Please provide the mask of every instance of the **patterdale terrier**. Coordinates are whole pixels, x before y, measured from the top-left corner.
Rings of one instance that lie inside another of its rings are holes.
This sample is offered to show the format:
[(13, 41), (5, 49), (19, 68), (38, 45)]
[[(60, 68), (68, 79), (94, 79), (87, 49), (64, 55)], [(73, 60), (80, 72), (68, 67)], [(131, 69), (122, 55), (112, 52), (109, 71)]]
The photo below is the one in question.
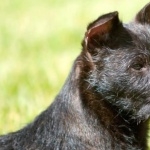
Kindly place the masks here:
[(62, 89), (50, 107), (43, 112), (31, 123), (19, 131), (11, 133), (6, 135), (0, 136), (0, 150), (146, 150), (147, 146), (148, 120), (150, 116), (150, 3), (137, 13), (134, 20), (127, 24), (123, 24), (119, 19), (118, 12), (114, 12), (103, 15), (93, 22), (88, 25), (82, 45), (83, 46), (82, 51), (75, 61), (70, 74)]

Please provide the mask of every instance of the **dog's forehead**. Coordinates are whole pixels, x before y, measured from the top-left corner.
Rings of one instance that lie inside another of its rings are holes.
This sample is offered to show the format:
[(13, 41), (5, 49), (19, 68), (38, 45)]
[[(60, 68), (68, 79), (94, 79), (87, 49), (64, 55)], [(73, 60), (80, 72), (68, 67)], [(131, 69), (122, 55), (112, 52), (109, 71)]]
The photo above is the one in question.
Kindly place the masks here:
[(150, 44), (150, 26), (145, 24), (145, 25), (133, 23), (129, 24), (125, 24), (124, 27), (128, 29), (130, 32), (130, 34), (133, 40), (136, 41), (136, 39), (139, 43), (140, 41), (139, 45), (142, 41), (143, 44)]
[(150, 50), (150, 25), (145, 24), (145, 25), (140, 24), (136, 23), (132, 23), (128, 24), (125, 24), (124, 27), (128, 29), (126, 30), (130, 30), (129, 31), (133, 41), (133, 44), (137, 46), (138, 47), (139, 47)]

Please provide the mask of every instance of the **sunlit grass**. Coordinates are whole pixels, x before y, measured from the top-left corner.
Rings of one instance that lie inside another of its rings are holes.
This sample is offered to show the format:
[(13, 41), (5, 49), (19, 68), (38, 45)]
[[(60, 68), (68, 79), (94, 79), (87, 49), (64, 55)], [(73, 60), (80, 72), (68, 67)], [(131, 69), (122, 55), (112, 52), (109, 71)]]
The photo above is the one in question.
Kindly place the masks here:
[(79, 0), (74, 1), (66, 0), (44, 0), (12, 0), (14, 1), (7, 0), (0, 2), (0, 19), (1, 17), (0, 26), (0, 133), (4, 133), (16, 130), (24, 126), (49, 105), (52, 101), (57, 93), (58, 93), (66, 78), (72, 65), (73, 61), (80, 52), (81, 48), (80, 44), (88, 23), (99, 16), (100, 14), (118, 10), (123, 21), (127, 22), (128, 20), (132, 19), (137, 11), (149, 1), (145, 0), (140, 1), (134, 0), (131, 1), (127, 0), (118, 1), (120, 0), (91, 0), (93, 1)]

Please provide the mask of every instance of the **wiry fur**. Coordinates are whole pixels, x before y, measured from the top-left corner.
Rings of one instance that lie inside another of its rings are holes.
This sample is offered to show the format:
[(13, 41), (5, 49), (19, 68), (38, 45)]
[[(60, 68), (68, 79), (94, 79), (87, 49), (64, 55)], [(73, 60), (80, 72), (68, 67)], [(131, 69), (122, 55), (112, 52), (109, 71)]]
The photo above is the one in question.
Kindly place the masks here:
[(102, 16), (88, 26), (86, 34), (82, 44), (83, 48), (81, 53), (75, 61), (71, 72), (62, 89), (51, 106), (38, 116), (34, 121), (24, 128), (16, 132), (1, 136), (0, 139), (0, 150), (146, 150), (147, 135), (148, 129), (148, 119), (150, 116), (150, 35), (149, 12), (150, 4), (148, 4), (137, 14), (135, 20), (128, 24), (122, 24), (119, 20), (117, 12), (110, 13)]

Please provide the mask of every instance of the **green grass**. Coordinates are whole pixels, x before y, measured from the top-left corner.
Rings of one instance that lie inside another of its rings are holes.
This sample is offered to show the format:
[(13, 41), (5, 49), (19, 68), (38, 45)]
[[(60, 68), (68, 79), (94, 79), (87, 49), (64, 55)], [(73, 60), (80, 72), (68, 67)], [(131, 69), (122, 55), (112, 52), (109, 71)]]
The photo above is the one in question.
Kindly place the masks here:
[(65, 80), (71, 67), (73, 61), (80, 52), (81, 48), (80, 44), (84, 34), (87, 25), (90, 21), (96, 19), (101, 14), (117, 10), (120, 12), (120, 17), (126, 22), (134, 17), (135, 13), (149, 1), (145, 0), (140, 1), (134, 0), (112, 0), (94, 0), (90, 1), (84, 0), (78, 0), (74, 1), (68, 0), (11, 0), (13, 1), (7, 0), (0, 2), (0, 78), (0, 133), (2, 134), (16, 130), (24, 126), (34, 118), (38, 114), (46, 108), (52, 101), (59, 91)]

